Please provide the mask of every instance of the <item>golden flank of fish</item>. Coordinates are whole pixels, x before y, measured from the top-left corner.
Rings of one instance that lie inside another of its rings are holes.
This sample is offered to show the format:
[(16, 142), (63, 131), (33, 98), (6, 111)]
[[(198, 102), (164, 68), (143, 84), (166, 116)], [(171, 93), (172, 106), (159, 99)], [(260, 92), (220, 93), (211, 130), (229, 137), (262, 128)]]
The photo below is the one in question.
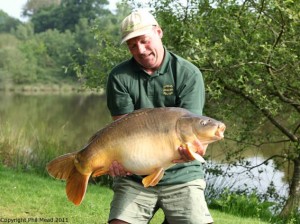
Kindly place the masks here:
[(142, 180), (144, 187), (155, 186), (163, 176), (165, 170), (175, 165), (174, 160), (178, 160), (181, 157), (178, 151), (179, 145), (187, 148), (191, 156), (199, 161), (204, 162), (202, 157), (205, 153), (206, 148), (209, 143), (222, 139), (225, 128), (224, 124), (211, 118), (190, 113), (187, 109), (169, 107), (167, 108), (141, 109), (115, 121), (97, 132), (83, 149), (79, 151), (60, 156), (47, 164), (47, 170), (50, 175), (58, 179), (67, 180), (66, 191), (69, 200), (78, 205), (82, 202), (90, 176), (94, 177), (106, 174), (108, 174), (109, 168), (113, 161), (118, 161), (128, 171), (134, 174), (147, 176)]

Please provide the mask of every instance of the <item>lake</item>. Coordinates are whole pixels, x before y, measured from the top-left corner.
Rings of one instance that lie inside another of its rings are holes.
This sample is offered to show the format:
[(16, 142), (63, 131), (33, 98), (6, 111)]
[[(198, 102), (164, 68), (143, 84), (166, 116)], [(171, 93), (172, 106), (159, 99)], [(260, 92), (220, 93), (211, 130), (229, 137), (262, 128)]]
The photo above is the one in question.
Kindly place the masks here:
[[(77, 94), (73, 93), (67, 94), (7, 94), (1, 93), (0, 98), (0, 109), (1, 139), (7, 134), (10, 136), (11, 141), (20, 141), (23, 145), (17, 150), (17, 153), (24, 153), (21, 155), (34, 154), (32, 151), (32, 144), (43, 144), (43, 139), (56, 141), (61, 153), (73, 152), (83, 147), (88, 140), (95, 132), (111, 122), (110, 114), (106, 106), (106, 97), (101, 95), (93, 94)], [(247, 170), (242, 166), (232, 167), (225, 161), (226, 150), (233, 150), (239, 146), (226, 140), (211, 144), (208, 148), (207, 154), (209, 158), (206, 165), (207, 168), (219, 166), (220, 170), (225, 171), (227, 175), (215, 175), (208, 174), (206, 179), (209, 185), (216, 187), (227, 187), (231, 189), (256, 188), (258, 192), (265, 192), (271, 182), (279, 195), (286, 195), (287, 191), (287, 171), (283, 170), (279, 171), (274, 171), (275, 162), (271, 160), (267, 164), (255, 169)], [(260, 150), (249, 149), (243, 154), (247, 160), (253, 165), (262, 163), (267, 158), (280, 149), (264, 150), (269, 153), (264, 153)]]

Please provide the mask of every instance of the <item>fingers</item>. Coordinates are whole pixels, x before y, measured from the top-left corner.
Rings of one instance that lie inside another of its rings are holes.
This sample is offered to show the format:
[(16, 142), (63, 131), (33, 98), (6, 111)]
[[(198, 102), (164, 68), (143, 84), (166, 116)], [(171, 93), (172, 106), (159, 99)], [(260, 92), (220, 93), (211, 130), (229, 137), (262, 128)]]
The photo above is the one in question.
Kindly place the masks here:
[(191, 154), (187, 152), (189, 151), (181, 145), (182, 146), (178, 147), (178, 151), (181, 157), (182, 158), (171, 161), (174, 163), (181, 163), (188, 162), (194, 160), (194, 158), (189, 155)]
[(131, 173), (125, 170), (123, 166), (119, 163), (117, 161), (113, 161), (113, 162), (109, 168), (109, 175), (113, 177), (120, 176), (132, 175), (131, 174)]
[(181, 160), (188, 161), (190, 161), (194, 159), (194, 158), (190, 156), (190, 153), (189, 153), (187, 148), (185, 148), (182, 146), (181, 145), (178, 149), (181, 156)]

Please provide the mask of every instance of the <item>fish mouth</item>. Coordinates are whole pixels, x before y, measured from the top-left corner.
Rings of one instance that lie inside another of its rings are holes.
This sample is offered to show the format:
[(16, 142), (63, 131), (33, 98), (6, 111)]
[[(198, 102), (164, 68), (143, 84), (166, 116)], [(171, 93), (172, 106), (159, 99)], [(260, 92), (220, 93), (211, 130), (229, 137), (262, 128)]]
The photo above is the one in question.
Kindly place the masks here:
[(224, 138), (224, 134), (226, 127), (224, 124), (219, 124), (219, 125), (215, 133), (215, 137), (218, 139), (223, 139)]
[(209, 144), (216, 141), (220, 140), (224, 138), (224, 134), (226, 127), (223, 123), (219, 123), (217, 124), (207, 128), (211, 130), (209, 130), (203, 131), (205, 132), (194, 134), (196, 135), (198, 140), (203, 144)]

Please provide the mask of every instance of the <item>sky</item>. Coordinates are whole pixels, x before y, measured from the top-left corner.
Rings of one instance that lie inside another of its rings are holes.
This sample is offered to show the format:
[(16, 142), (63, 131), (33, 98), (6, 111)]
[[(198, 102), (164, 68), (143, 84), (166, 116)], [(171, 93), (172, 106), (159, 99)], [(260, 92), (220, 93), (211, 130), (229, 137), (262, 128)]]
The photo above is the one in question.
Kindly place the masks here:
[(23, 6), (26, 4), (27, 0), (0, 0), (0, 9), (6, 12), (6, 13), (12, 17), (20, 19), (22, 21), (26, 21), (26, 19), (21, 17), (21, 14)]
[[(10, 16), (18, 19), (22, 21), (26, 21), (26, 18), (22, 17), (21, 18), (22, 9), (26, 3), (28, 1), (26, 0), (0, 0), (0, 9), (4, 11)], [(109, 0), (110, 4), (110, 8), (114, 9), (115, 7), (115, 2), (116, 4), (117, 0)]]

